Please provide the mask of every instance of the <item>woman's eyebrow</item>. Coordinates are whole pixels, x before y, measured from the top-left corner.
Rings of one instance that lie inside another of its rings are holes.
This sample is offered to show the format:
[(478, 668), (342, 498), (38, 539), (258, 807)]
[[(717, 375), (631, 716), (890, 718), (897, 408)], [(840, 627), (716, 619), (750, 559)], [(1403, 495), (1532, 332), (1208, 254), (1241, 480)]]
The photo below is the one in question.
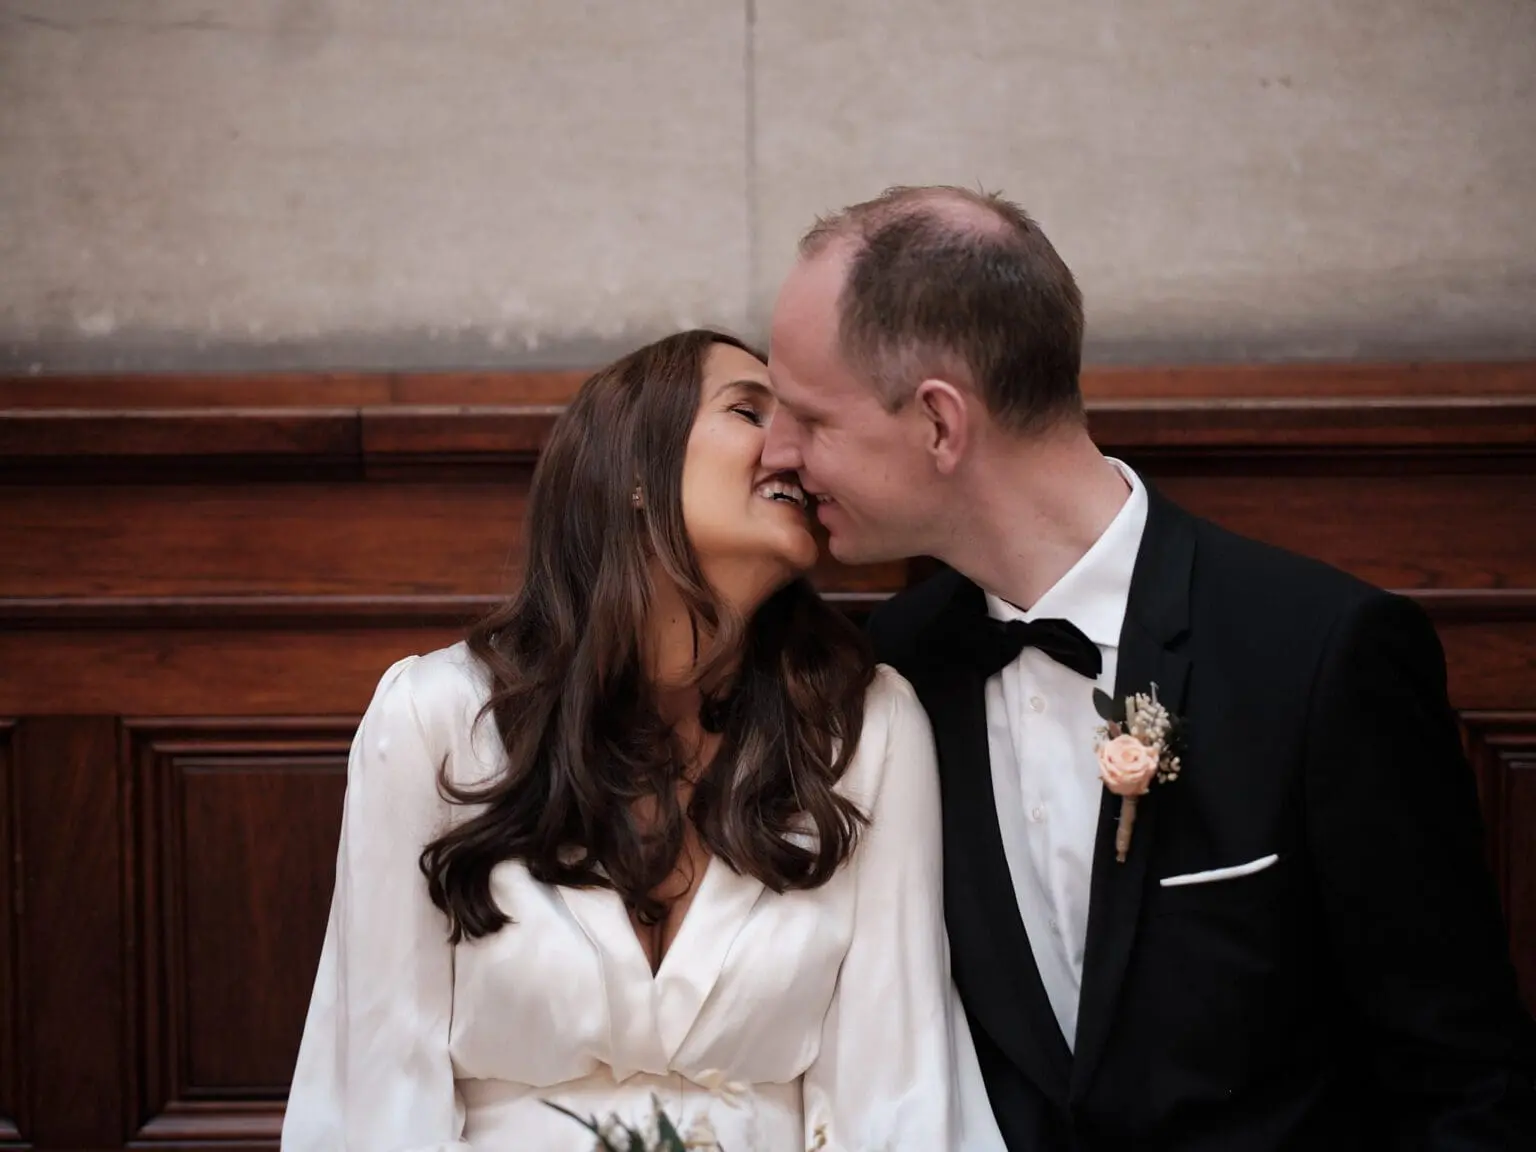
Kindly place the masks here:
[(721, 385), (716, 392), (716, 397), (722, 396), (731, 391), (736, 391), (749, 394), (756, 398), (770, 400), (774, 398), (772, 392), (766, 384), (759, 380), (747, 378), (743, 378), (729, 381)]

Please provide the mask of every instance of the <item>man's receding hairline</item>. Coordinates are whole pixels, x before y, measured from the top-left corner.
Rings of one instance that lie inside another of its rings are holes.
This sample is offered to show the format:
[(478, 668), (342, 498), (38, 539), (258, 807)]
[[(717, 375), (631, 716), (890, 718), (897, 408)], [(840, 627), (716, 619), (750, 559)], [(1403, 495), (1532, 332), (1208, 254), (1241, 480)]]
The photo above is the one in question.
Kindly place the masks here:
[(990, 195), (953, 187), (941, 186), (889, 190), (883, 198), (865, 202), (821, 218), (803, 238), (800, 247), (800, 259), (807, 261), (832, 253), (835, 248), (845, 247), (850, 260), (855, 259), (877, 234), (891, 225), (913, 221), (928, 221), (952, 230), (957, 238), (1006, 237), (1016, 228)]

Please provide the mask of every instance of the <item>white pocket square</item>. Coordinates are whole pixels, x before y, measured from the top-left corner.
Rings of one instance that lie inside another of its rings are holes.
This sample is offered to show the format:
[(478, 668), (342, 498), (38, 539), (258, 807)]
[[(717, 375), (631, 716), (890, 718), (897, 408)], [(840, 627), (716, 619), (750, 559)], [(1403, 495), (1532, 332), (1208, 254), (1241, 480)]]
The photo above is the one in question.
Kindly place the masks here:
[(1248, 876), (1273, 866), (1279, 859), (1278, 854), (1272, 854), (1245, 864), (1167, 877), (1160, 880), (1160, 887), (1171, 887), (1204, 884)]

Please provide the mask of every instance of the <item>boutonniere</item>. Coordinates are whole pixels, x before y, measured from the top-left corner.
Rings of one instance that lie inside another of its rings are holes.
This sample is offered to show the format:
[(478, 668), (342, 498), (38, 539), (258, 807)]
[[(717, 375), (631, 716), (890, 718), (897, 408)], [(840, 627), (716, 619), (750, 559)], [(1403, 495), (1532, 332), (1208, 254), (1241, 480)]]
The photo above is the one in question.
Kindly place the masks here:
[(1118, 701), (1096, 688), (1093, 694), (1095, 709), (1105, 722), (1097, 729), (1096, 752), (1103, 784), (1122, 800), (1115, 842), (1116, 860), (1123, 863), (1127, 858), (1139, 798), (1147, 793), (1153, 782), (1168, 783), (1179, 775), (1182, 722), (1159, 701), (1155, 682), (1148, 693), (1137, 693)]

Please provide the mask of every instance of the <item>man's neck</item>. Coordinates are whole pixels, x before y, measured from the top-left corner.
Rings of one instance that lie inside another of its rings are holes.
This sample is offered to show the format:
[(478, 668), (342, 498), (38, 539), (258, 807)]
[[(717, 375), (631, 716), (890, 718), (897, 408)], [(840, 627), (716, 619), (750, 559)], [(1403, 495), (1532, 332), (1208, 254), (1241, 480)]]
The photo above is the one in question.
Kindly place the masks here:
[(1028, 441), (999, 444), (977, 461), (965, 499), (967, 510), (939, 558), (986, 590), (1026, 611), (1082, 559), (1117, 516), (1131, 494), (1126, 479), (1081, 430), (1075, 428)]

